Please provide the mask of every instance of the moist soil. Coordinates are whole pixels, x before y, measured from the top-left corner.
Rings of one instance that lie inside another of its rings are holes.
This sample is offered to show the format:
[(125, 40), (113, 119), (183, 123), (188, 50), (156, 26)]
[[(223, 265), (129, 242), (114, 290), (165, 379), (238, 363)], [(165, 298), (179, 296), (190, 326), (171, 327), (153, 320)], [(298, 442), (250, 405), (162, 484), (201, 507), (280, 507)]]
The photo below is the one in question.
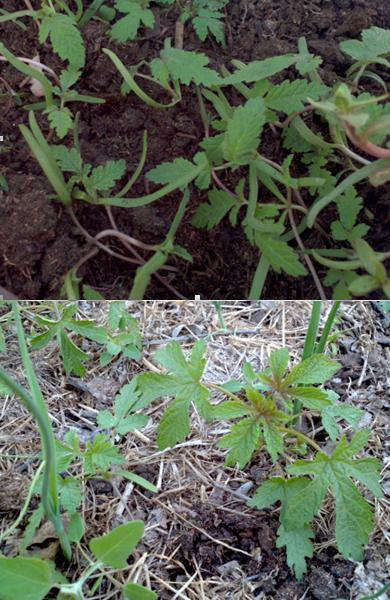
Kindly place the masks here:
[[(128, 66), (157, 57), (167, 37), (174, 37), (178, 11), (155, 8), (156, 26), (135, 42), (124, 45), (109, 43), (106, 25), (97, 21), (89, 22), (83, 33), (87, 49), (87, 64), (77, 90), (107, 99), (104, 105), (80, 105), (74, 110), (80, 110), (81, 147), (84, 160), (96, 166), (108, 160), (125, 159), (130, 173), (135, 169), (141, 152), (143, 131), (148, 131), (148, 154), (144, 173), (159, 164), (181, 156), (192, 160), (204, 135), (195, 93), (185, 89), (183, 100), (178, 106), (163, 111), (147, 107), (134, 95), (124, 98), (119, 95), (121, 80), (110, 60), (100, 50), (110, 46)], [(0, 152), (0, 171), (7, 179), (9, 191), (0, 192), (0, 284), (22, 298), (58, 298), (65, 274), (89, 249), (85, 240), (58, 202), (50, 201), (52, 191), (19, 132), (18, 125), (26, 121), (27, 113), (9, 97), (1, 101), (0, 132), (5, 139)], [(362, 30), (374, 25), (386, 28), (390, 27), (390, 13), (383, 0), (313, 0), (309, 1), (233, 0), (226, 11), (227, 46), (222, 48), (211, 40), (200, 42), (189, 24), (185, 29), (184, 49), (206, 52), (215, 69), (235, 58), (247, 62), (297, 50), (298, 37), (305, 36), (310, 50), (323, 58), (322, 75), (327, 83), (333, 83), (344, 76), (350, 62), (337, 48), (342, 39), (357, 38)], [(240, 226), (233, 228), (226, 220), (210, 232), (195, 229), (190, 222), (197, 207), (206, 197), (200, 192), (193, 189), (190, 208), (176, 238), (193, 256), (193, 264), (172, 257), (168, 263), (175, 269), (161, 272), (183, 297), (222, 298), (228, 299), (247, 297), (258, 260), (258, 250), (250, 246)], [(134, 209), (113, 209), (120, 230), (149, 244), (162, 243), (178, 206), (179, 194), (173, 194), (150, 206)], [(80, 272), (84, 282), (98, 290), (107, 299), (129, 296), (136, 266), (100, 252), (83, 266)], [(27, 22), (26, 32), (11, 22), (3, 24), (0, 34), (8, 47), (19, 55), (34, 57), (40, 49), (40, 60), (58, 72), (62, 65), (49, 47), (39, 48), (34, 21)], [(360, 192), (370, 210), (371, 232), (367, 238), (378, 252), (384, 250), (389, 222), (389, 189), (384, 186), (374, 190), (362, 185)], [(315, 298), (318, 294), (311, 277), (297, 279), (270, 273), (263, 294), (265, 298)], [(92, 236), (110, 227), (105, 208), (79, 204), (76, 208), (77, 217)], [(22, 78), (14, 69), (1, 63), (0, 91), (7, 92), (4, 82), (17, 90)], [(264, 138), (263, 153), (279, 161), (283, 157), (279, 142), (270, 134)], [(147, 293), (147, 298), (171, 298), (174, 293), (154, 277)], [(133, 197), (150, 192), (147, 180), (142, 176), (132, 190)], [(7, 11), (26, 8), (23, 1), (5, 0), (2, 5)], [(317, 235), (309, 232), (302, 237), (307, 246), (318, 245)], [(322, 215), (326, 228), (334, 218), (331, 209)], [(122, 253), (124, 249), (112, 239), (111, 248)], [(25, 91), (25, 101), (30, 103), (34, 99)], [(44, 118), (40, 125), (48, 132)], [(158, 98), (157, 90), (149, 90)]]

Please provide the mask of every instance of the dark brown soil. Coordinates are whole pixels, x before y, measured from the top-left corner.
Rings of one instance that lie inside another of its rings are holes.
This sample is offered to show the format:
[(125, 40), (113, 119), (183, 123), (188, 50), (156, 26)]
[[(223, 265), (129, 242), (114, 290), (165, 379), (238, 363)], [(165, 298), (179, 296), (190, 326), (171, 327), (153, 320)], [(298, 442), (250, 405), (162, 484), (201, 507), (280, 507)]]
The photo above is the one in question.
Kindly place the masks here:
[[(26, 112), (9, 98), (1, 102), (0, 131), (5, 141), (0, 152), (0, 173), (6, 176), (10, 189), (9, 194), (0, 191), (0, 284), (24, 298), (58, 297), (65, 273), (89, 248), (59, 204), (49, 200), (51, 191), (19, 132), (18, 125), (26, 120)], [(342, 39), (357, 37), (362, 29), (375, 25), (389, 28), (390, 14), (383, 0), (313, 0), (309, 1), (234, 0), (226, 13), (228, 45), (225, 49), (210, 41), (200, 43), (189, 25), (185, 31), (184, 49), (203, 50), (209, 55), (214, 66), (228, 63), (233, 58), (249, 61), (296, 50), (298, 37), (305, 36), (310, 49), (324, 57), (323, 75), (328, 82), (334, 82), (345, 73), (349, 61), (337, 48)], [(141, 151), (143, 130), (148, 130), (149, 147), (145, 172), (162, 162), (181, 156), (191, 158), (196, 153), (203, 131), (194, 93), (187, 92), (179, 106), (162, 112), (147, 107), (133, 95), (124, 100), (118, 94), (120, 79), (108, 58), (101, 52), (101, 48), (110, 46), (103, 23), (91, 22), (84, 31), (88, 52), (88, 62), (78, 90), (107, 98), (107, 104), (99, 106), (83, 105), (81, 109), (81, 145), (84, 158), (96, 166), (108, 159), (126, 159), (130, 173), (135, 168)], [(234, 228), (225, 222), (211, 232), (199, 231), (190, 226), (191, 217), (200, 201), (204, 201), (200, 193), (193, 191), (191, 207), (176, 239), (193, 255), (194, 263), (190, 265), (178, 259), (170, 260), (179, 272), (170, 275), (172, 284), (187, 298), (199, 294), (204, 298), (234, 298), (247, 296), (258, 260), (258, 251), (248, 243), (240, 227)], [(114, 213), (121, 230), (147, 243), (159, 243), (163, 240), (178, 204), (179, 196), (174, 194), (151, 206), (133, 210), (116, 209)], [(83, 267), (82, 274), (85, 282), (99, 290), (106, 298), (127, 297), (132, 284), (135, 267), (101, 252)], [(173, 35), (178, 12), (156, 9), (158, 27), (136, 43), (112, 46), (128, 66), (155, 57), (161, 49), (165, 38)], [(263, 297), (292, 299), (317, 297), (317, 291), (310, 277), (297, 279), (270, 274)], [(378, 251), (384, 249), (386, 228), (389, 220), (388, 195), (383, 187), (366, 193), (367, 205), (373, 213), (370, 240)], [(3, 24), (0, 34), (9, 48), (20, 55), (34, 56), (39, 48), (35, 25), (31, 21), (26, 32), (11, 23)], [(75, 212), (90, 234), (96, 234), (109, 226), (105, 209), (80, 204)], [(170, 298), (173, 293), (155, 278), (148, 292), (148, 298)], [(16, 71), (0, 62), (1, 76), (16, 90), (21, 78)], [(58, 71), (60, 64), (49, 48), (43, 48), (41, 60)], [(2, 4), (8, 11), (26, 8), (23, 1), (5, 0)], [(271, 157), (277, 156), (278, 150), (271, 139), (266, 141), (264, 152)], [(142, 176), (133, 191), (135, 195), (143, 195), (148, 187)], [(112, 240), (112, 249), (124, 250)], [(310, 247), (310, 232), (304, 239)], [(0, 91), (6, 92), (0, 79)], [(32, 101), (26, 92), (26, 101)]]

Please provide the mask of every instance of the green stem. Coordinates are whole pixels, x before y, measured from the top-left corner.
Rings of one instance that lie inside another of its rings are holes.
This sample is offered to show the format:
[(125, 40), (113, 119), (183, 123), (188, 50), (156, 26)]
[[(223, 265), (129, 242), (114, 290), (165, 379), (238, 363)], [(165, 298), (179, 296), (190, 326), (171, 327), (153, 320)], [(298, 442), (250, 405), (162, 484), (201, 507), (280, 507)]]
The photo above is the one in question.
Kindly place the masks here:
[(0, 23), (3, 23), (7, 21), (14, 20), (27, 16), (29, 16), (33, 18), (37, 17), (40, 14), (36, 11), (26, 10), (20, 10), (22, 11), (17, 11), (12, 13), (8, 13), (2, 16), (0, 16)]
[(306, 336), (302, 358), (304, 360), (310, 357), (314, 354), (314, 349), (318, 334), (320, 320), (322, 308), (322, 301), (317, 300), (313, 302), (311, 316), (309, 325)]
[(312, 447), (318, 452), (322, 452), (322, 450), (320, 446), (310, 438), (304, 434), (292, 428), (282, 426), (278, 426), (278, 428), (281, 432), (288, 433), (301, 440)]
[(16, 323), (17, 335), (22, 359), (30, 389), (31, 395), (16, 381), (11, 377), (0, 367), (0, 379), (22, 402), (35, 419), (39, 427), (45, 464), (42, 486), (42, 503), (47, 516), (53, 523), (58, 534), (65, 557), (71, 559), (71, 547), (63, 526), (59, 510), (59, 501), (57, 484), (56, 451), (55, 441), (49, 416), (28, 351), (19, 309), (18, 303), (14, 302), (12, 306), (13, 316)]
[(335, 301), (333, 304), (325, 324), (322, 334), (318, 343), (315, 348), (315, 353), (324, 353), (325, 349), (331, 329), (335, 320), (338, 311), (342, 301)]

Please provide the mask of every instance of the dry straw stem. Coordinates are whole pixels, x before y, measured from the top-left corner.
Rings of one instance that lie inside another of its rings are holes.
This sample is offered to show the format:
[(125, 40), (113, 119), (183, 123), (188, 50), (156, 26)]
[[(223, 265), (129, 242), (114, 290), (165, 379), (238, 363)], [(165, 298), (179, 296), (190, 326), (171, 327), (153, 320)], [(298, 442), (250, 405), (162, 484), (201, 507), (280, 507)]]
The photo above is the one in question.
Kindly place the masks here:
[[(224, 467), (224, 453), (216, 445), (227, 429), (226, 423), (206, 423), (196, 413), (192, 413), (190, 439), (171, 450), (159, 451), (155, 442), (156, 426), (168, 402), (155, 402), (148, 410), (150, 421), (139, 437), (131, 434), (124, 440), (123, 451), (127, 460), (126, 467), (149, 479), (159, 488), (159, 494), (152, 495), (118, 480), (114, 486), (94, 480), (86, 485), (83, 509), (89, 539), (130, 518), (146, 520), (146, 534), (129, 570), (119, 574), (112, 572), (108, 583), (98, 585), (92, 598), (120, 600), (116, 582), (128, 582), (132, 567), (140, 584), (150, 583), (161, 599), (213, 600), (218, 599), (240, 600), (269, 599), (268, 595), (258, 595), (268, 576), (270, 582), (278, 576), (278, 568), (269, 574), (261, 546), (246, 550), (227, 539), (223, 525), (225, 518), (238, 518), (243, 527), (254, 522), (268, 524), (277, 517), (278, 509), (256, 512), (246, 507), (245, 500), (271, 472), (270, 461), (264, 453), (260, 453), (253, 466), (245, 471)], [(221, 383), (240, 376), (243, 364), (248, 361), (257, 369), (266, 367), (270, 352), (285, 345), (290, 348), (293, 362), (301, 356), (311, 309), (311, 302), (235, 301), (221, 303), (228, 332), (223, 334), (213, 303), (184, 301), (168, 302), (151, 301), (147, 302), (129, 302), (129, 310), (139, 321), (144, 343), (144, 365), (120, 358), (103, 369), (99, 363), (99, 346), (86, 340), (83, 346), (91, 355), (86, 384), (100, 376), (112, 382), (112, 389), (127, 382), (138, 372), (156, 364), (153, 357), (157, 348), (176, 338), (189, 351), (195, 340), (220, 331), (208, 339), (206, 381)], [(343, 351), (347, 351), (342, 377), (335, 385), (345, 400), (367, 410), (370, 420), (367, 424), (372, 430), (370, 452), (382, 460), (385, 454), (385, 438), (388, 419), (385, 415), (386, 394), (389, 386), (389, 347), (378, 343), (378, 335), (384, 335), (377, 315), (369, 302), (350, 302), (342, 305)], [(60, 439), (72, 427), (76, 427), (84, 440), (94, 434), (97, 411), (112, 406), (113, 396), (92, 395), (67, 385), (57, 348), (54, 343), (42, 351), (33, 351), (32, 357), (57, 435)], [(2, 487), (0, 491), (0, 512), (3, 488), (14, 495), (13, 506), (22, 507), (25, 494), (20, 484), (16, 493), (11, 491), (11, 482), (23, 474), (24, 490), (36, 471), (39, 446), (35, 424), (17, 401), (7, 398), (0, 407), (0, 440)], [(384, 564), (388, 511), (385, 499), (375, 504), (377, 525), (368, 554), (385, 570)], [(11, 328), (7, 328), (7, 355), (1, 355), (2, 366), (25, 384), (16, 338)], [(332, 544), (333, 507), (331, 497), (317, 520), (319, 552)], [(79, 305), (79, 315), (104, 324), (109, 304), (83, 301)], [(22, 303), (25, 329), (29, 332), (34, 314), (50, 314), (53, 309), (49, 302)], [(0, 513), (0, 531), (8, 529), (16, 513), (8, 510)], [(220, 572), (214, 566), (234, 560), (230, 570)], [(358, 583), (358, 575), (350, 583), (352, 597)], [(248, 574), (246, 567), (250, 562), (257, 576)], [(216, 390), (213, 401), (222, 401), (222, 394)], [(316, 426), (308, 420), (307, 429), (309, 435)], [(210, 526), (211, 522), (222, 523), (221, 531)], [(75, 560), (83, 561), (82, 555), (77, 551)]]

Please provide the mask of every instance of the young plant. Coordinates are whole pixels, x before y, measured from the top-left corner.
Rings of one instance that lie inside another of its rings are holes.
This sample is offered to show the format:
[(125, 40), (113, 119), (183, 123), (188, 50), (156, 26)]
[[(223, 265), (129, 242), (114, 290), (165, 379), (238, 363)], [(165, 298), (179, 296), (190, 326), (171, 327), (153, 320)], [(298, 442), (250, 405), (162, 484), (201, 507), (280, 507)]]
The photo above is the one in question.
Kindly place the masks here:
[(119, 12), (126, 15), (115, 22), (111, 29), (111, 38), (119, 42), (124, 42), (131, 41), (136, 39), (141, 25), (149, 28), (153, 28), (155, 24), (155, 17), (151, 8), (154, 5), (169, 5), (173, 4), (175, 0), (116, 0), (115, 7)]
[[(226, 465), (243, 469), (264, 449), (279, 471), (285, 469), (285, 476), (272, 477), (261, 486), (248, 504), (253, 507), (262, 509), (278, 501), (282, 503), (278, 533), (277, 547), (286, 547), (288, 563), (299, 580), (306, 570), (306, 559), (313, 556), (313, 519), (319, 512), (331, 489), (335, 497), (336, 527), (336, 542), (341, 555), (360, 561), (374, 525), (372, 509), (353, 482), (362, 482), (377, 498), (383, 495), (379, 485), (380, 465), (375, 458), (353, 458), (366, 447), (371, 431), (357, 428), (364, 412), (346, 403), (338, 402), (338, 395), (321, 387), (339, 370), (340, 364), (320, 352), (324, 350), (337, 309), (337, 305), (330, 313), (318, 344), (317, 335), (321, 304), (315, 304), (305, 346), (306, 357), (289, 369), (289, 350), (285, 348), (272, 352), (269, 359), (270, 367), (264, 372), (256, 373), (249, 363), (243, 367), (244, 382), (233, 380), (222, 386), (202, 380), (206, 362), (204, 358), (205, 343), (197, 342), (188, 361), (175, 341), (156, 353), (156, 359), (169, 373), (146, 373), (138, 376), (138, 387), (145, 402), (161, 397), (174, 396), (159, 423), (157, 441), (160, 449), (171, 447), (185, 439), (190, 434), (189, 409), (192, 401), (200, 414), (208, 421), (233, 421), (229, 432), (220, 439), (219, 446), (227, 451)], [(328, 437), (319, 441), (314, 434), (305, 433), (292, 425), (303, 415), (319, 420)], [(212, 390), (217, 390), (229, 399), (213, 405), (210, 400)], [(346, 421), (355, 432), (348, 442), (339, 421)]]
[[(91, 594), (85, 594), (87, 584), (91, 577), (100, 572), (101, 577), (105, 577), (107, 569), (118, 571), (128, 569), (127, 561), (144, 535), (144, 523), (140, 521), (132, 521), (119, 526), (102, 536), (93, 538), (89, 541), (89, 554), (85, 555), (88, 560), (88, 566), (76, 581), (71, 583), (60, 573), (56, 571), (53, 563), (42, 559), (21, 557), (11, 558), (0, 556), (0, 572), (1, 592), (3, 597), (12, 600), (26, 596), (27, 590), (29, 600), (43, 600), (52, 590), (58, 590), (60, 598), (74, 598), (78, 600), (82, 600)], [(130, 582), (121, 587), (124, 597), (129, 599), (156, 600), (157, 596), (154, 592), (136, 583)]]
[[(144, 265), (137, 270), (130, 295), (131, 299), (143, 299), (152, 276), (165, 266), (171, 254), (176, 255), (185, 260), (192, 260), (191, 255), (183, 248), (174, 243), (175, 236), (184, 217), (189, 200), (189, 194), (186, 189), (164, 243), (157, 245), (145, 244), (119, 231), (116, 225), (113, 215), (109, 212), (112, 229), (102, 231), (94, 238), (90, 235), (77, 219), (72, 206), (78, 199), (91, 204), (113, 205), (117, 203), (117, 198), (104, 198), (109, 190), (113, 189), (126, 172), (125, 160), (109, 161), (93, 169), (90, 164), (83, 164), (80, 151), (77, 132), (74, 132), (75, 146), (70, 149), (63, 145), (48, 145), (32, 111), (29, 116), (30, 128), (21, 124), (20, 129), (30, 148), (56, 193), (56, 197), (65, 205), (72, 219), (88, 242), (92, 242), (96, 247), (124, 260)], [(78, 269), (96, 253), (95, 249), (79, 261), (74, 269), (67, 275), (64, 290), (69, 299), (76, 299), (80, 298), (79, 285), (80, 281), (77, 275)], [(143, 149), (139, 164), (133, 175), (119, 193), (120, 197), (130, 190), (141, 174), (146, 159), (147, 147), (147, 138), (144, 134)], [(106, 237), (115, 237), (136, 256), (135, 260), (114, 252), (106, 247), (101, 241)], [(148, 197), (136, 200), (132, 204), (132, 208), (146, 205), (159, 196), (159, 192)], [(151, 259), (145, 261), (133, 246), (154, 253)], [(171, 191), (177, 187), (186, 187), (184, 178), (179, 178), (179, 186), (169, 184), (161, 194), (163, 196), (168, 187)], [(72, 173), (67, 180), (65, 173)], [(198, 165), (197, 171), (202, 172)], [(173, 171), (170, 177), (175, 177)]]
[(209, 35), (213, 36), (218, 43), (225, 45), (226, 43), (224, 23), (223, 21), (224, 15), (222, 11), (228, 4), (230, 0), (193, 0), (185, 1), (179, 0), (178, 2), (181, 12), (180, 21), (184, 24), (190, 20), (194, 29), (199, 39), (204, 42)]
[[(232, 225), (236, 225), (243, 210), (247, 213), (241, 222), (248, 240), (260, 250), (261, 256), (249, 296), (252, 300), (260, 297), (270, 268), (297, 278), (311, 272), (321, 298), (326, 296), (312, 260), (332, 269), (323, 284), (336, 284), (334, 298), (368, 293), (379, 287), (388, 295), (388, 277), (383, 265), (390, 253), (372, 253), (369, 259), (361, 258), (368, 246), (363, 238), (369, 231), (368, 226), (357, 221), (363, 207), (355, 186), (367, 178), (374, 187), (385, 183), (389, 176), (388, 150), (377, 144), (383, 141), (387, 116), (387, 106), (382, 104), (386, 97), (366, 94), (356, 99), (345, 84), (332, 90), (323, 84), (318, 71), (321, 58), (309, 54), (305, 40), (299, 41), (299, 53), (274, 57), (245, 65), (238, 61), (233, 61), (236, 70), (233, 74), (222, 68), (222, 76), (208, 66), (209, 60), (205, 55), (172, 48), (168, 39), (160, 57), (152, 61), (150, 67), (154, 78), (164, 86), (198, 86), (199, 105), (205, 128), (205, 138), (194, 162), (180, 158), (155, 168), (148, 176), (154, 183), (166, 184), (163, 188), (141, 199), (118, 197), (98, 201), (124, 207), (140, 202), (153, 202), (184, 185), (194, 182), (201, 190), (208, 190), (209, 201), (200, 206), (193, 220), (194, 227), (212, 229), (228, 216)], [(336, 202), (340, 219), (332, 227), (332, 247), (306, 249), (301, 236), (307, 229), (315, 226), (324, 235), (317, 216), (332, 202)], [(268, 126), (276, 136), (279, 130), (288, 154), (280, 165), (269, 159), (261, 151), (261, 137)], [(329, 126), (330, 143), (311, 129), (302, 117), (315, 111), (325, 118)], [(294, 65), (300, 77), (272, 85), (270, 77)], [(223, 173), (239, 170), (241, 178), (233, 191), (224, 182)], [(232, 107), (224, 88), (234, 88), (243, 98), (242, 104)], [(303, 177), (293, 177), (296, 160), (301, 159), (306, 171)], [(308, 210), (301, 194), (319, 197)], [(358, 154), (357, 150), (368, 151), (378, 159), (371, 162)], [(327, 169), (333, 162), (341, 165), (339, 175)], [(333, 248), (343, 239), (350, 244), (352, 248)], [(271, 196), (271, 200), (263, 201), (262, 190)], [(298, 252), (289, 244), (294, 238), (298, 246)], [(346, 169), (353, 172), (342, 179)], [(210, 104), (213, 114), (208, 112), (206, 102)], [(303, 215), (298, 224), (296, 214)]]
[(34, 349), (40, 349), (44, 348), (55, 338), (56, 338), (64, 365), (64, 369), (67, 375), (74, 374), (81, 377), (85, 375), (86, 371), (83, 363), (90, 359), (89, 355), (78, 347), (72, 340), (69, 334), (73, 333), (102, 344), (107, 341), (107, 332), (105, 328), (96, 326), (92, 321), (86, 320), (81, 320), (76, 318), (77, 304), (58, 304), (56, 307), (58, 314), (57, 319), (51, 319), (37, 314), (34, 319), (36, 324), (45, 331), (32, 337), (31, 344)]

